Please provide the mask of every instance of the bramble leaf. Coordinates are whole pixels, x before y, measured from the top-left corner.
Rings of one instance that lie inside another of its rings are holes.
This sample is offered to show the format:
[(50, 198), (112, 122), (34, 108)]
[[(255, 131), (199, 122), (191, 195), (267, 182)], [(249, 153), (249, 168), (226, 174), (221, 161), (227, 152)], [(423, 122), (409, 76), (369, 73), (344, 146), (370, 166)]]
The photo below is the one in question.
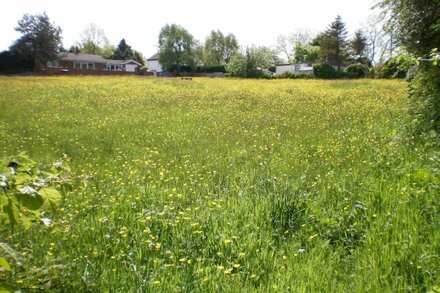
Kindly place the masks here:
[(39, 192), (44, 200), (45, 204), (49, 203), (53, 209), (60, 205), (61, 203), (62, 197), (60, 193), (54, 188), (47, 187), (49, 188), (42, 188)]
[(0, 267), (2, 267), (5, 269), (3, 270), (11, 271), (11, 268), (8, 262), (2, 257), (0, 257)]
[(40, 194), (36, 193), (32, 193), (34, 194), (22, 194), (16, 195), (23, 206), (30, 210), (38, 210), (42, 206), (44, 202), (43, 198)]

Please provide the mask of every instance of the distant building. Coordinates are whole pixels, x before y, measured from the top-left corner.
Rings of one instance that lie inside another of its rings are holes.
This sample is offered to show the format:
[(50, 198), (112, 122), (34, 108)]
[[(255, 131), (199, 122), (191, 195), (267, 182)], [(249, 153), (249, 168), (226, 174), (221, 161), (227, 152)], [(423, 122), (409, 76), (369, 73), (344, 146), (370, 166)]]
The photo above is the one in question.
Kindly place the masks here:
[(74, 53), (61, 53), (59, 60), (51, 61), (47, 62), (47, 68), (52, 69), (60, 69), (65, 72), (73, 71), (77, 72), (86, 71), (93, 74), (93, 71), (117, 71), (135, 73), (133, 72), (138, 72), (141, 65), (140, 63), (134, 60), (114, 60), (106, 59), (99, 55), (88, 54)]
[(156, 53), (148, 59), (147, 58), (148, 66), (148, 71), (151, 72), (155, 72), (159, 73), (163, 71), (161, 64), (159, 62), (159, 53)]
[(313, 74), (313, 66), (312, 64), (304, 63), (301, 63), (297, 64), (282, 64), (276, 65), (276, 72), (275, 72), (277, 75), (281, 74), (285, 72), (300, 73), (309, 74)]

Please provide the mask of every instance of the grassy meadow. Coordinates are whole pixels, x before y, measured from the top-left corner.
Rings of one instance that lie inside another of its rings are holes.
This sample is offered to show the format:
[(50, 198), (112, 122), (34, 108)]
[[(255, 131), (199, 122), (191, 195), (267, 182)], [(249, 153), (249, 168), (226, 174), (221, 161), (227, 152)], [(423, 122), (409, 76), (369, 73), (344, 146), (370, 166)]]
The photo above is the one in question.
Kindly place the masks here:
[(43, 164), (52, 164), (67, 155), (74, 179), (70, 192), (63, 192), (63, 203), (56, 209), (45, 212), (53, 221), (49, 227), (37, 222), (29, 230), (19, 229), (11, 231), (6, 223), (0, 223), (0, 241), (10, 244), (19, 255), (19, 263), (9, 259), (14, 268), (12, 272), (0, 272), (0, 281), (15, 284), (26, 291), (43, 290), (60, 292), (440, 292), (440, 152), (433, 140), (410, 138), (403, 126), (408, 123), (408, 87), (404, 81), (376, 80), (345, 81), (208, 79), (196, 78), (191, 81), (134, 77), (0, 77), (0, 154), (3, 158), (24, 151), (34, 160)]

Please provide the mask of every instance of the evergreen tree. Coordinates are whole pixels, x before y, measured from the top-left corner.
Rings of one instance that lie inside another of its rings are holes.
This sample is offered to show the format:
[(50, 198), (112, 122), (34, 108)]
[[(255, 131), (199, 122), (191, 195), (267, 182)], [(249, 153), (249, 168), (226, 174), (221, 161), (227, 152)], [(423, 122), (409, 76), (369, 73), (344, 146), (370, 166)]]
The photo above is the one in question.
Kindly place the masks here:
[(323, 62), (337, 67), (337, 71), (340, 72), (342, 66), (348, 57), (348, 50), (347, 31), (343, 22), (340, 16), (337, 16), (334, 22), (332, 22), (327, 30), (322, 34), (316, 38), (321, 48), (321, 58)]
[(357, 62), (368, 65), (371, 63), (368, 59), (367, 56), (367, 50), (368, 46), (367, 39), (362, 30), (357, 30), (353, 38), (349, 43), (349, 48), (351, 57), (355, 63), (356, 62)]
[(14, 29), (23, 34), (20, 38), (14, 42), (10, 49), (13, 54), (20, 56), (19, 59), (31, 59), (35, 65), (44, 64), (48, 61), (57, 59), (62, 46), (61, 28), (51, 23), (45, 12), (41, 15), (33, 15), (25, 14), (21, 20), (18, 21), (18, 26)]
[(131, 48), (126, 42), (124, 38), (122, 38), (114, 52), (113, 57), (114, 60), (122, 60), (133, 59), (134, 54)]

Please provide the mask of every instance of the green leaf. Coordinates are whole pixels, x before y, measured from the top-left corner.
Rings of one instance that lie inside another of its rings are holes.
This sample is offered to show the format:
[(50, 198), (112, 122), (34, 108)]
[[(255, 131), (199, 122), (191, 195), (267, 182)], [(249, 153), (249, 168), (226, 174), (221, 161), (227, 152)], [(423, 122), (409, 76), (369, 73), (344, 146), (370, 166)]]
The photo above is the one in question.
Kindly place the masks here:
[(44, 202), (43, 197), (39, 194), (36, 193), (32, 194), (22, 194), (16, 195), (23, 206), (30, 210), (38, 210), (42, 206)]
[(16, 185), (28, 185), (31, 181), (32, 183), (32, 176), (29, 175), (29, 174), (22, 172), (17, 172), (16, 176), (15, 177), (15, 181)]
[(2, 257), (0, 257), (0, 267), (3, 267), (5, 270), (10, 271), (11, 271), (11, 268), (8, 262)]
[(39, 192), (44, 200), (45, 204), (49, 203), (53, 209), (54, 209), (61, 204), (62, 197), (60, 193), (54, 188), (49, 187), (47, 188), (42, 188)]
[(14, 293), (21, 292), (19, 288), (15, 286), (8, 284), (0, 284), (0, 293)]
[(32, 226), (32, 220), (34, 219), (23, 215), (21, 215), (20, 220), (21, 224), (25, 230), (29, 230)]

